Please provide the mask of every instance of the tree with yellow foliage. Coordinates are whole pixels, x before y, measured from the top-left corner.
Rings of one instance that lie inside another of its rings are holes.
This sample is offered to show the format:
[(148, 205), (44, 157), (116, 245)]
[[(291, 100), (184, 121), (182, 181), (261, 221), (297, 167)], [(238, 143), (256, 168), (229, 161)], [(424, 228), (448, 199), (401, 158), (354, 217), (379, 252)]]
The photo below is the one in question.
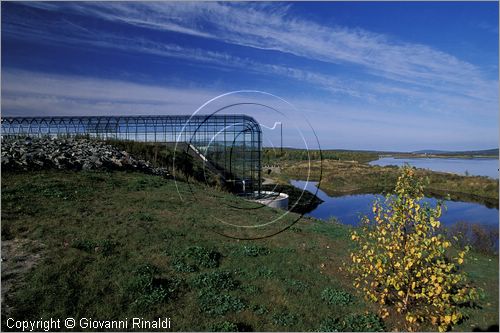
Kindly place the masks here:
[(363, 217), (361, 230), (352, 232), (351, 238), (356, 244), (356, 250), (351, 254), (352, 264), (349, 268), (354, 277), (354, 286), (364, 292), (366, 299), (380, 304), (382, 318), (386, 318), (393, 310), (405, 316), (407, 330), (416, 330), (421, 324), (432, 324), (441, 331), (447, 330), (464, 318), (459, 305), (475, 301), (478, 296), (477, 290), (469, 285), (465, 274), (459, 270), (468, 249), (456, 251), (440, 232), (441, 205), (437, 204), (434, 208), (419, 203), (423, 196), (423, 186), (421, 180), (416, 177), (412, 168), (407, 166), (402, 168), (402, 172), (398, 179), (394, 194), (386, 197), (385, 204), (377, 200), (373, 205), (374, 218)]

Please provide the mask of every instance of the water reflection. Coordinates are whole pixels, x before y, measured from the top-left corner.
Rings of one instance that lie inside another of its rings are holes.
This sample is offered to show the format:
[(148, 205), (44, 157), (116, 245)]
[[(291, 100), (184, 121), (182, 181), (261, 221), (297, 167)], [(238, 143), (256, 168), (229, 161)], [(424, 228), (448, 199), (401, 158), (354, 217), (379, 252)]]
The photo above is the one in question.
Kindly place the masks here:
[[(338, 197), (331, 197), (321, 190), (318, 190), (317, 196), (324, 201), (313, 210), (305, 215), (325, 220), (335, 217), (345, 224), (358, 225), (361, 216), (371, 214), (371, 208), (374, 200), (378, 198), (383, 199), (383, 195), (373, 194), (366, 194), (346, 195)], [(488, 208), (482, 205), (474, 203), (455, 201), (444, 201), (447, 208), (443, 213), (440, 221), (445, 225), (450, 225), (460, 221), (464, 221), (478, 223), (486, 225), (498, 226), (499, 218), (499, 210), (495, 208)], [(298, 188), (307, 190), (313, 193), (316, 191), (316, 186), (317, 182), (308, 182), (306, 187), (306, 181), (292, 180), (291, 184)], [(433, 198), (426, 198), (422, 200), (430, 205), (434, 206), (437, 200)]]

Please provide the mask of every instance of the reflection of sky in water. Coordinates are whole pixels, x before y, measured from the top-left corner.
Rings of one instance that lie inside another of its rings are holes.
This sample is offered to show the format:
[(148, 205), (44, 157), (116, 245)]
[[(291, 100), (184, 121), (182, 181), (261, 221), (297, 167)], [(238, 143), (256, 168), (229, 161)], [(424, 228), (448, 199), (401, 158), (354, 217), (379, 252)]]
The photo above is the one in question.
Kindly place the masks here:
[(402, 159), (390, 157), (383, 157), (376, 161), (373, 161), (368, 164), (381, 166), (394, 165), (401, 166), (407, 163), (415, 167), (438, 171), (455, 173), (464, 175), (466, 171), (471, 175), (487, 176), (493, 178), (499, 179), (498, 172), (499, 162), (497, 159), (481, 158), (468, 159), (454, 158), (406, 158)]
[[(370, 216), (373, 202), (376, 198), (384, 199), (384, 196), (371, 194), (347, 195), (339, 197), (330, 197), (324, 192), (318, 189), (317, 196), (324, 201), (314, 210), (306, 215), (325, 220), (331, 217), (337, 217), (342, 223), (356, 225), (359, 221), (361, 216), (366, 215)], [(449, 201), (444, 201), (446, 207), (440, 220), (445, 225), (449, 225), (459, 221), (475, 222), (487, 225), (498, 225), (499, 217), (499, 211), (495, 208), (488, 208), (482, 205), (474, 203)], [(308, 182), (306, 189), (314, 194), (317, 190), (316, 186), (317, 182)], [(305, 181), (291, 181), (292, 185), (304, 190)], [(432, 206), (438, 201), (433, 198), (425, 198), (423, 201), (428, 203)]]

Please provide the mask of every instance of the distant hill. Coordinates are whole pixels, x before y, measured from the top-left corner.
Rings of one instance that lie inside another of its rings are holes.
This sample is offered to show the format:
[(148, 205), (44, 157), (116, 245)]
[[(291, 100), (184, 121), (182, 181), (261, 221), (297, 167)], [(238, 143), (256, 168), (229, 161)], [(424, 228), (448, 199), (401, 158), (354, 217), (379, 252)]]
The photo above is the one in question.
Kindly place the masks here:
[(499, 154), (499, 149), (497, 148), (495, 149), (480, 150), (466, 151), (454, 151), (432, 150), (421, 150), (412, 152), (412, 153), (417, 154), (429, 154), (450, 155), (478, 155), (491, 156), (493, 155), (498, 156)]

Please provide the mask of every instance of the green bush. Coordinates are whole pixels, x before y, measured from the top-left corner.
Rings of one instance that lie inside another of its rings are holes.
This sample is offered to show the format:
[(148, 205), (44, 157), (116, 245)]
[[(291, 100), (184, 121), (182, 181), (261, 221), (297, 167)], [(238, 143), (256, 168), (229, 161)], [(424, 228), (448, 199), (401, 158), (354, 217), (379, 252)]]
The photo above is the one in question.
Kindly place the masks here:
[(268, 255), (270, 252), (269, 248), (254, 246), (256, 245), (246, 245), (242, 247), (242, 251), (241, 251), (244, 256), (253, 257)]
[(161, 303), (168, 300), (170, 295), (170, 290), (159, 286), (139, 295), (134, 302), (133, 305), (134, 306), (141, 309), (146, 308), (152, 305), (156, 304)]
[(223, 271), (214, 271), (214, 272), (198, 274), (192, 281), (193, 286), (200, 289), (204, 288), (206, 289), (219, 291), (224, 290), (231, 290), (235, 289), (238, 285), (238, 281), (234, 280), (231, 272)]
[(360, 315), (356, 314), (352, 314), (348, 316), (343, 321), (344, 328), (343, 331), (364, 332), (379, 332), (385, 330), (383, 323), (379, 317), (373, 314), (366, 314)]
[(330, 317), (326, 318), (322, 321), (318, 330), (320, 332), (337, 332), (342, 331), (342, 326), (340, 321), (336, 318), (335, 318)]
[(174, 269), (178, 272), (189, 273), (195, 272), (198, 270), (197, 266), (188, 264), (183, 258), (175, 257), (172, 262), (172, 265)]
[(360, 332), (380, 332), (385, 330), (383, 323), (379, 317), (373, 314), (365, 314), (361, 315), (357, 314), (351, 314), (346, 317), (342, 319), (330, 317), (327, 318), (322, 321), (318, 330), (318, 331), (323, 332), (337, 332), (341, 331)]
[(352, 300), (353, 296), (347, 292), (341, 290), (335, 289), (328, 287), (321, 292), (321, 299), (328, 304), (333, 305), (345, 305), (349, 304)]
[(263, 315), (269, 312), (267, 308), (265, 306), (261, 305), (253, 305), (252, 308), (251, 308), (254, 313), (258, 315)]
[(149, 306), (167, 301), (175, 297), (181, 286), (181, 281), (176, 278), (168, 279), (156, 277), (160, 273), (157, 267), (150, 265), (143, 265), (136, 270), (135, 275), (130, 284), (129, 289), (133, 294), (138, 294), (133, 304), (136, 307), (141, 309)]
[(202, 289), (198, 294), (198, 303), (201, 311), (211, 315), (223, 315), (229, 312), (239, 312), (245, 308), (245, 305), (242, 300), (236, 297), (226, 294), (222, 294), (210, 290)]
[(298, 320), (297, 318), (298, 317), (293, 314), (286, 311), (280, 311), (282, 312), (277, 312), (273, 314), (272, 319), (273, 323), (276, 325), (288, 327), (292, 326), (296, 324)]
[(153, 280), (155, 275), (159, 274), (159, 269), (153, 265), (145, 264), (140, 266), (135, 270), (134, 279), (131, 280), (130, 284), (131, 290), (137, 290), (142, 291), (151, 288), (153, 284)]
[(219, 252), (212, 250), (199, 246), (192, 246), (194, 247), (189, 247), (179, 255), (175, 257), (172, 263), (174, 269), (180, 272), (194, 272), (199, 270), (202, 268), (213, 268), (218, 267), (221, 256)]
[(305, 291), (309, 286), (308, 284), (300, 280), (292, 279), (285, 279), (284, 281), (286, 288), (287, 291), (295, 293)]
[(209, 327), (209, 331), (218, 332), (238, 332), (239, 330), (239, 328), (237, 324), (232, 322), (226, 321), (222, 321), (224, 322), (221, 322), (213, 324)]

